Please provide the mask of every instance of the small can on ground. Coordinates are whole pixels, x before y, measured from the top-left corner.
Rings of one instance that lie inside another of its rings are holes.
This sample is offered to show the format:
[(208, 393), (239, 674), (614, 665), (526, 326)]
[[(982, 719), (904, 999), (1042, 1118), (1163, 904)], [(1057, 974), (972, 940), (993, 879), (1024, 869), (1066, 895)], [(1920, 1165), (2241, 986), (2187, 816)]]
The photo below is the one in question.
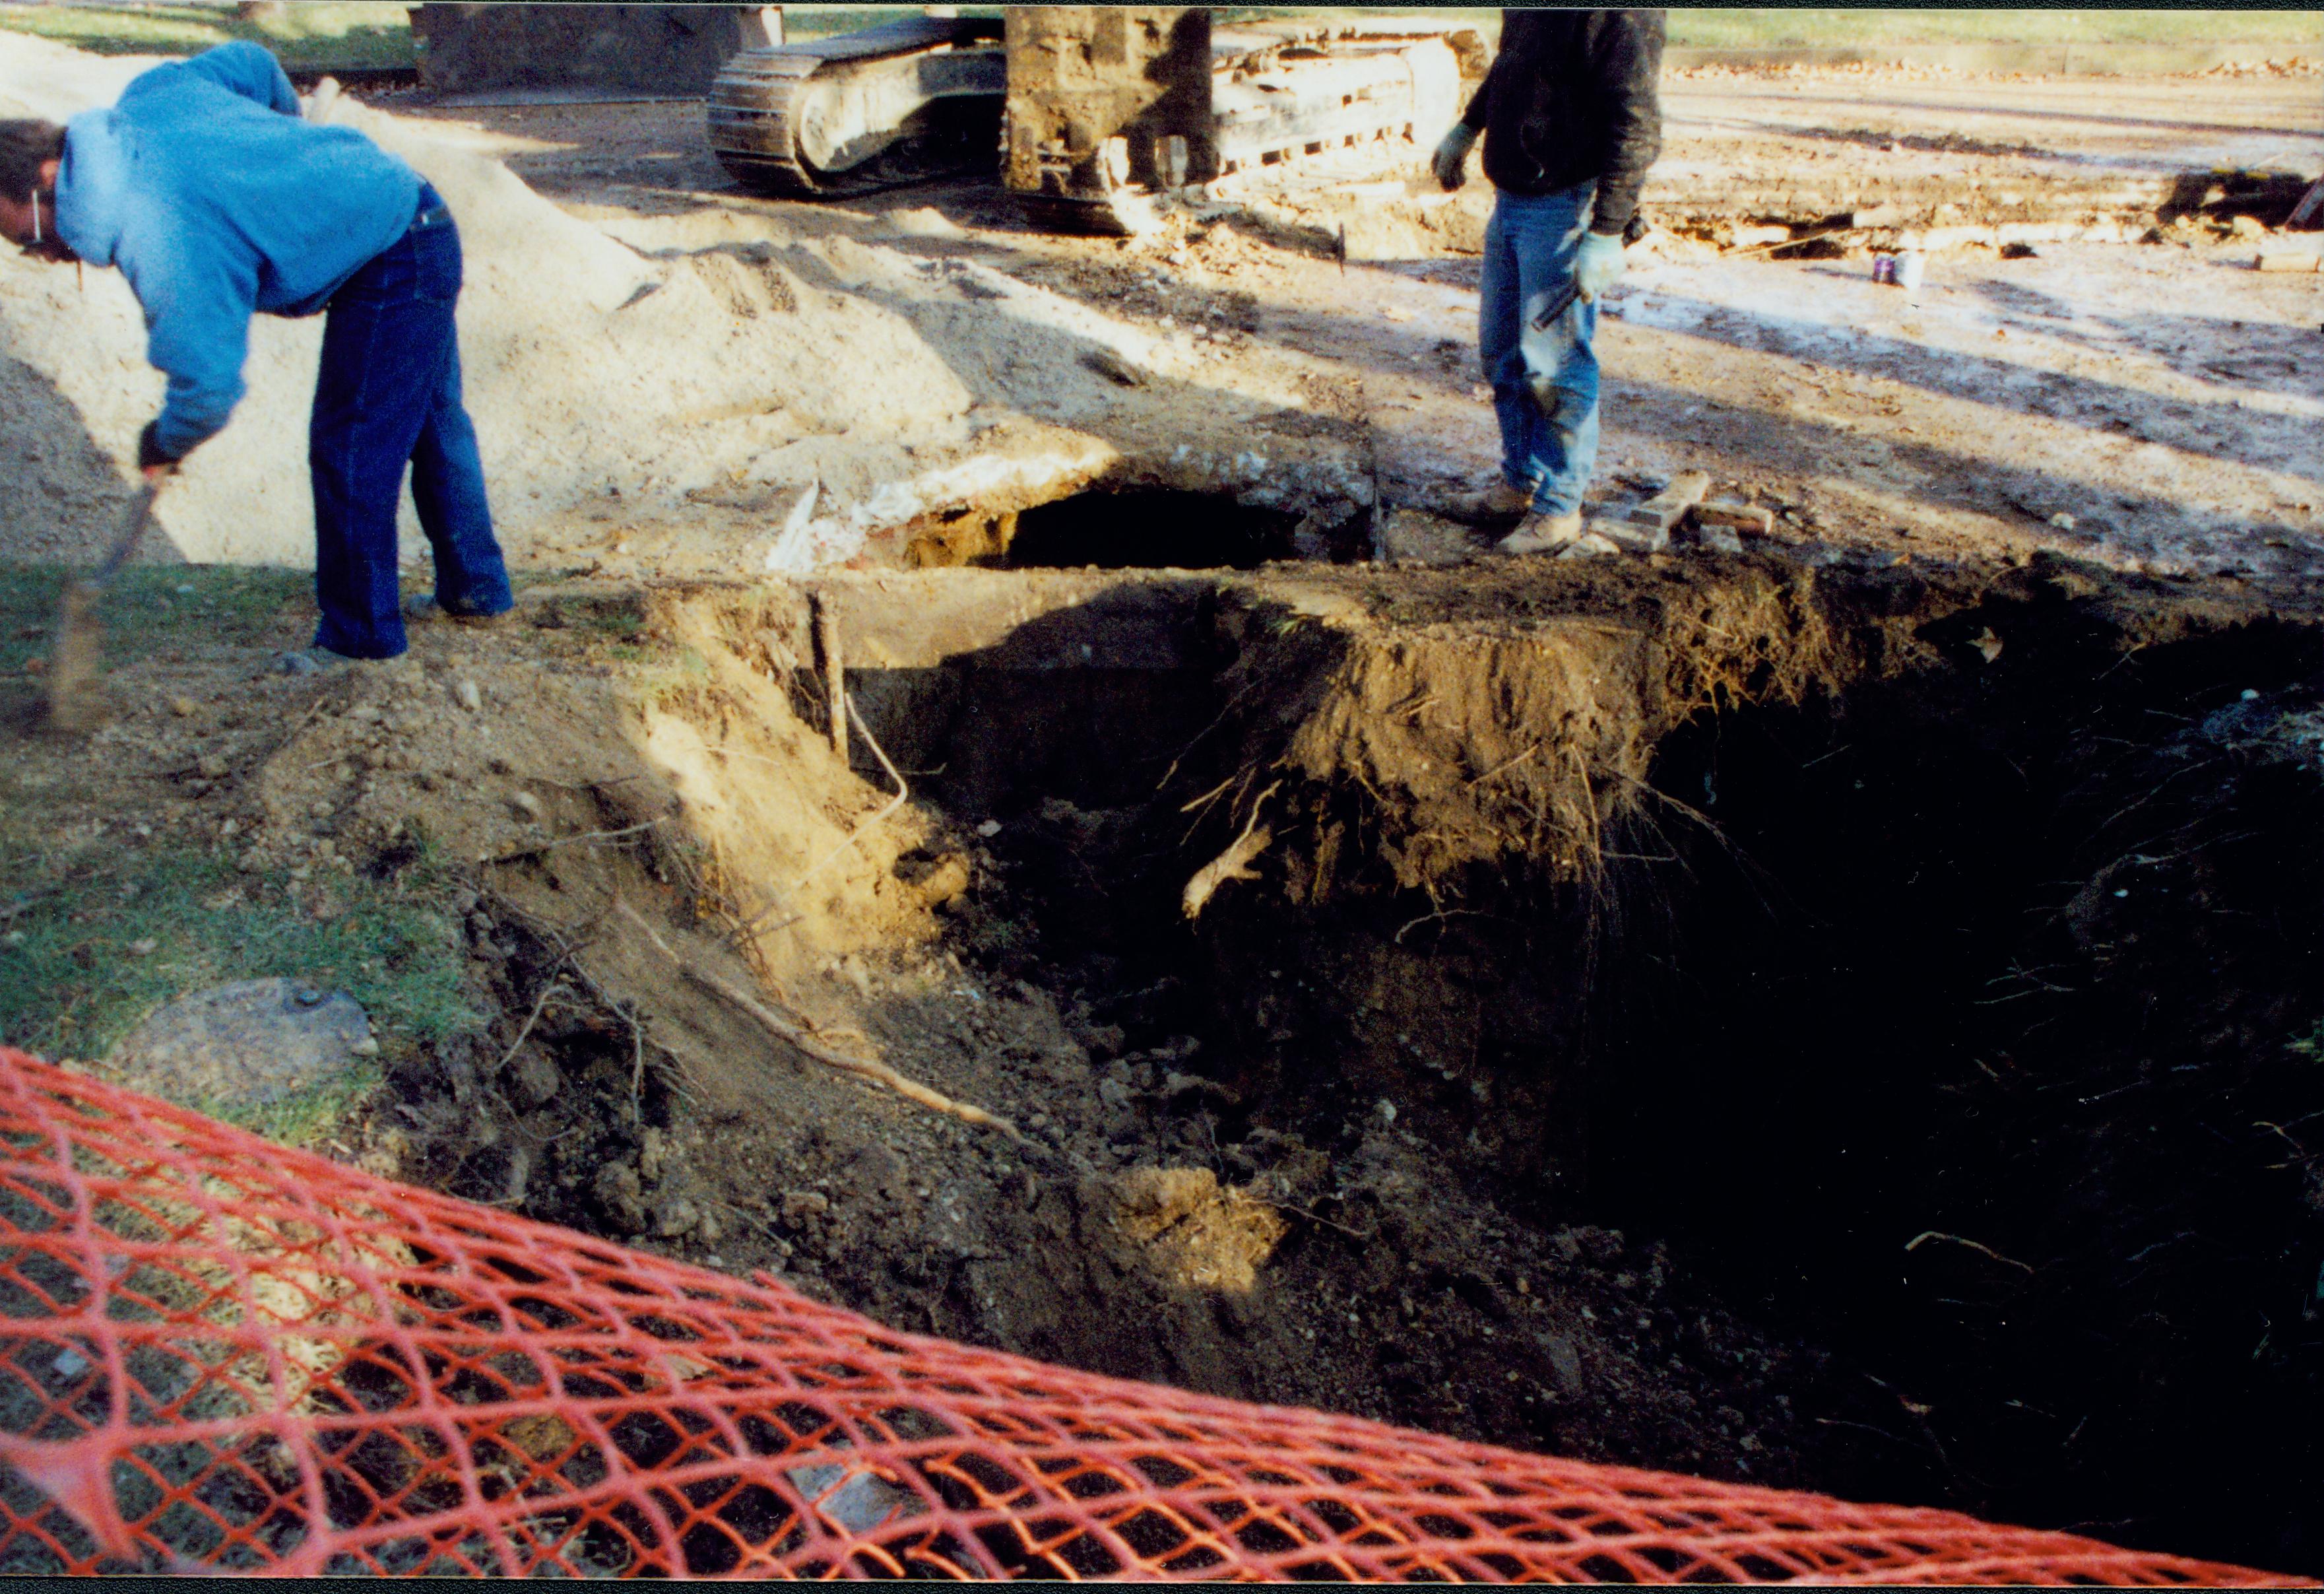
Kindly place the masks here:
[(1925, 264), (1925, 255), (1916, 251), (1905, 251), (1895, 256), (1893, 280), (1896, 285), (1909, 292), (1917, 292), (1923, 284)]
[(1895, 282), (1895, 257), (1890, 254), (1883, 252), (1874, 254), (1872, 264), (1872, 280), (1877, 284), (1888, 284)]

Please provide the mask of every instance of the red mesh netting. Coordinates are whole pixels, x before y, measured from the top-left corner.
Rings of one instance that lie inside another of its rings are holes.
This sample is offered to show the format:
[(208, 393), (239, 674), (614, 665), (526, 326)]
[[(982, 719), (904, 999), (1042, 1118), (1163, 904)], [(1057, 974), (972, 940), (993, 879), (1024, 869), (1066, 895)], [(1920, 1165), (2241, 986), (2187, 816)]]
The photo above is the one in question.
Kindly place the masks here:
[(0, 1049), (0, 1300), (9, 1326), (0, 1375), (0, 1572), (230, 1569), (306, 1572), (1508, 1579), (2255, 1582), (2259, 1574), (1926, 1510), (1880, 1507), (1533, 1456), (1311, 1412), (1256, 1406), (1089, 1375), (888, 1330), (766, 1282), (747, 1284), (355, 1172)]

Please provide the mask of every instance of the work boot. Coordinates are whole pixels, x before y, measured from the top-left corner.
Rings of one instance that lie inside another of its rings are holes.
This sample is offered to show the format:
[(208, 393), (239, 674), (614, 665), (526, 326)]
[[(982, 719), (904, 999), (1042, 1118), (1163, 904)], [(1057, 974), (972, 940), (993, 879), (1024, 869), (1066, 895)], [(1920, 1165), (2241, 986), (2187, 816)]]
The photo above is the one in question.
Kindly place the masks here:
[(463, 626), (475, 627), (496, 627), (505, 622), (513, 610), (493, 614), (477, 613), (443, 607), (431, 595), (416, 594), (405, 598), (401, 606), (405, 621), (412, 623), (447, 619)]
[(284, 651), (277, 656), (276, 668), (280, 672), (296, 677), (332, 674), (368, 662), (355, 659), (320, 646)]
[(1578, 510), (1561, 514), (1552, 514), (1541, 512), (1527, 514), (1514, 531), (1496, 544), (1494, 551), (1502, 555), (1515, 556), (1554, 552), (1578, 539), (1582, 533), (1582, 515)]
[(1497, 478), (1491, 487), (1481, 493), (1463, 494), (1449, 499), (1440, 512), (1447, 518), (1473, 524), (1512, 521), (1526, 514), (1532, 503), (1531, 491), (1512, 486), (1504, 478)]

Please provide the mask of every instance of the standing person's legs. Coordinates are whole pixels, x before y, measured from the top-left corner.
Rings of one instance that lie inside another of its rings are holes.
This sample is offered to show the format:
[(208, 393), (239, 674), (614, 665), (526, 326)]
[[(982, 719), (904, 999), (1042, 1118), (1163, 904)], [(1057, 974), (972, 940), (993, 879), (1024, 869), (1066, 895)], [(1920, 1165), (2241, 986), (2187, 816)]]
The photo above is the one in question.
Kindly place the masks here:
[(1531, 391), (1521, 348), (1524, 298), (1512, 207), (1524, 202), (1521, 197), (1499, 192), (1485, 234), (1479, 321), (1480, 366), (1491, 391), (1502, 446), (1502, 477), (1510, 487), (1529, 494), (1545, 471), (1536, 436), (1540, 425), (1539, 409)]
[[(1600, 375), (1593, 347), (1597, 307), (1572, 296), (1575, 259), (1591, 216), (1595, 186), (1586, 184), (1546, 196), (1502, 198), (1512, 211), (1508, 231), (1522, 310), (1516, 363), (1531, 416), (1529, 444), (1536, 467), (1534, 510), (1544, 514), (1564, 515), (1579, 510), (1595, 466), (1598, 447)], [(1562, 303), (1563, 308), (1553, 316), (1545, 313)]]
[[(494, 537), (475, 427), (464, 406), (456, 331), (444, 342), (441, 364), (431, 386), (426, 415), (410, 455), (412, 492), (419, 518), (434, 552), (436, 600), (446, 613), (460, 616), (503, 614), (514, 606), (503, 553)], [(455, 307), (461, 282), (461, 254), (456, 230), (447, 222), (421, 240), (427, 285)]]
[(329, 302), (310, 431), (309, 458), (317, 523), (318, 597), (321, 613), (314, 644), (350, 658), (396, 657), (406, 650), (398, 579), (396, 522), (403, 473), (429, 412), (453, 329), (450, 299), (428, 293), (419, 235), (408, 234), (356, 273)]

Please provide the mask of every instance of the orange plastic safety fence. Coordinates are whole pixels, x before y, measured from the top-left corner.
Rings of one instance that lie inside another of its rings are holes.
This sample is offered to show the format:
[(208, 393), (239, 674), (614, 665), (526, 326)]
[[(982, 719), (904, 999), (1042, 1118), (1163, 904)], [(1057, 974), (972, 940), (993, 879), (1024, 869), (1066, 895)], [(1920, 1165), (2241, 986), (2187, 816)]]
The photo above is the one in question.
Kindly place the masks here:
[(1261, 1407), (1080, 1373), (889, 1330), (763, 1281), (751, 1284), (348, 1170), (0, 1048), (0, 1572), (239, 1569), (291, 1573), (1183, 1577), (1502, 1580), (2264, 1582), (2262, 1575), (1927, 1510), (1892, 1508), (1531, 1456), (1308, 1411)]

